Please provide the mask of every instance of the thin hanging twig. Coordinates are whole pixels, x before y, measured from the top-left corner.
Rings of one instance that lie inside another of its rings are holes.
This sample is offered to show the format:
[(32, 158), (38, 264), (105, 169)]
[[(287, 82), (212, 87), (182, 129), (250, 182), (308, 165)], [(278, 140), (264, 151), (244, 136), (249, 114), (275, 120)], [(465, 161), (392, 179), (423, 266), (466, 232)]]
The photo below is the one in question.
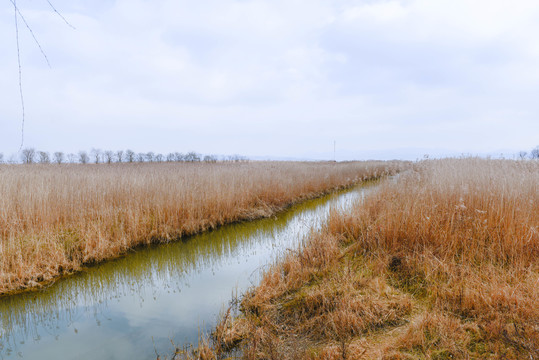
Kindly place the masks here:
[(25, 113), (24, 100), (22, 82), (22, 71), (20, 55), (19, 37), (18, 24), (18, 9), (16, 4), (16, 0), (11, 0), (14, 6), (15, 23), (16, 41), (17, 52), (18, 68), (18, 75), (20, 95), (22, 111), (22, 117), (21, 138), (21, 142), (20, 146), (19, 151), (21, 151), (24, 144), (24, 133)]
[(18, 15), (22, 20), (29, 31), (34, 40), (38, 47), (41, 53), (45, 59), (50, 69), (51, 66), (49, 60), (42, 48), (34, 33), (27, 22), (22, 14), (19, 10), (16, 4), (16, 0), (10, 0), (14, 6), (15, 7), (16, 17), (18, 13)]
[[(17, 51), (18, 71), (19, 89), (21, 102), (22, 114), (21, 137), (21, 142), (20, 146), (19, 151), (21, 151), (24, 145), (25, 110), (24, 99), (22, 81), (22, 70), (20, 52), (19, 30), (18, 21), (19, 16), (23, 22), (30, 33), (33, 39), (37, 45), (47, 64), (51, 69), (51, 66), (47, 56), (43, 50), (33, 31), (20, 11), (17, 5), (17, 0), (10, 0), (14, 7), (16, 42)], [(49, 5), (58, 16), (69, 26), (74, 29), (76, 28), (68, 22), (57, 10), (50, 1), (51, 0), (46, 0)]]
[(47, 2), (56, 14), (69, 26), (73, 29), (76, 30), (76, 28), (65, 19), (63, 15), (59, 12), (57, 10), (49, 0), (46, 0)]

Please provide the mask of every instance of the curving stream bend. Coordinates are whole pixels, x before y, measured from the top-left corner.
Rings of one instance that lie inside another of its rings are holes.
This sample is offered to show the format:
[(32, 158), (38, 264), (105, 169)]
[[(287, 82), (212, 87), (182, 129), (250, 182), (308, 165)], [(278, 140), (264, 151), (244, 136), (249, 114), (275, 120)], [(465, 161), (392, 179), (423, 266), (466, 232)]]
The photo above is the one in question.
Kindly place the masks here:
[(296, 248), (309, 232), (324, 223), (331, 208), (345, 208), (363, 197), (372, 187), (361, 186), (297, 205), (273, 218), (224, 226), (214, 231), (191, 237), (183, 241), (141, 249), (126, 256), (91, 268), (83, 272), (58, 281), (49, 288), (0, 299), (0, 359), (155, 359), (155, 348), (161, 353), (172, 353), (171, 338), (177, 344), (197, 342), (200, 331), (210, 329), (215, 325), (218, 314), (236, 292), (240, 293), (257, 283), (261, 269), (270, 264), (287, 249)]

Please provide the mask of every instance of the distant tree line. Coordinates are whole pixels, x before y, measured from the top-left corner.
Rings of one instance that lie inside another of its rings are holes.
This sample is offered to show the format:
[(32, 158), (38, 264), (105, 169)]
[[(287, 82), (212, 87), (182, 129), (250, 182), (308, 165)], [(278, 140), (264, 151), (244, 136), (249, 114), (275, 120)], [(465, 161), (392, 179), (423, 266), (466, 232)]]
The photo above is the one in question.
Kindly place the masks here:
[(223, 162), (241, 162), (249, 160), (245, 157), (240, 155), (228, 155), (224, 156), (212, 155), (204, 155), (193, 151), (185, 153), (176, 152), (165, 154), (151, 152), (135, 152), (132, 150), (119, 150), (115, 151), (109, 150), (92, 149), (91, 151), (80, 151), (77, 153), (66, 153), (59, 151), (51, 153), (44, 151), (39, 151), (33, 148), (24, 148), (20, 153), (18, 158), (13, 156), (7, 162), (1, 152), (0, 155), (0, 162), (31, 164), (37, 163), (46, 164), (57, 163), (55, 164), (70, 163), (88, 164), (91, 163), (98, 164), (102, 163), (106, 164), (117, 163), (145, 163), (178, 162), (204, 162), (208, 163)]
[(525, 151), (520, 151), (518, 154), (518, 158), (522, 160), (529, 158), (532, 159), (539, 159), (539, 146), (538, 146), (531, 150), (529, 154)]

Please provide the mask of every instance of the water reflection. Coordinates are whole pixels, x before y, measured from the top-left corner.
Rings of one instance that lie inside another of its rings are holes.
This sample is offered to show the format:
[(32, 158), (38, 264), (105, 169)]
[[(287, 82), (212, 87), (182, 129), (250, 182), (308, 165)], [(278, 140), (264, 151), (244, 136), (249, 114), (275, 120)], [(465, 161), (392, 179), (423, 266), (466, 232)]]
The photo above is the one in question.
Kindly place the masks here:
[(0, 299), (0, 359), (126, 359), (155, 358), (154, 346), (164, 352), (171, 348), (170, 338), (177, 342), (196, 342), (200, 330), (212, 327), (219, 312), (231, 297), (233, 291), (241, 291), (256, 283), (261, 269), (286, 249), (295, 247), (308, 232), (323, 222), (332, 206), (346, 206), (364, 195), (364, 187), (300, 204), (274, 218), (231, 225), (175, 243), (139, 250), (119, 259), (91, 268), (84, 272), (64, 279), (41, 291)]

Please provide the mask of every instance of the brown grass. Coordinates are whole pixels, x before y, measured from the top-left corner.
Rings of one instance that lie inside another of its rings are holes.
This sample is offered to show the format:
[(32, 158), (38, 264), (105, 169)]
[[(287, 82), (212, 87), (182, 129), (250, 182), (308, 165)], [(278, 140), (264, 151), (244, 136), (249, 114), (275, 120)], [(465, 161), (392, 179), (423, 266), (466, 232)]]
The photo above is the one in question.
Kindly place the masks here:
[(0, 165), (0, 294), (36, 286), (64, 274), (79, 270), (82, 266), (118, 256), (139, 245), (175, 240), (228, 223), (269, 216), (293, 203), (320, 195), (334, 189), (349, 186), (360, 181), (396, 171), (403, 163), (362, 162), (348, 163), (310, 163), (265, 162), (261, 163), (230, 163), (220, 164), (184, 163), (88, 165)]
[(393, 182), (386, 182), (371, 196), (349, 213), (333, 213), (327, 225), (321, 232), (313, 234), (309, 243), (298, 252), (289, 256), (266, 273), (261, 284), (243, 296), (238, 321), (222, 321), (214, 335), (214, 349), (227, 349), (227, 345), (241, 349), (244, 359), (465, 359), (473, 358), (539, 359), (539, 162), (467, 158), (419, 162)]

